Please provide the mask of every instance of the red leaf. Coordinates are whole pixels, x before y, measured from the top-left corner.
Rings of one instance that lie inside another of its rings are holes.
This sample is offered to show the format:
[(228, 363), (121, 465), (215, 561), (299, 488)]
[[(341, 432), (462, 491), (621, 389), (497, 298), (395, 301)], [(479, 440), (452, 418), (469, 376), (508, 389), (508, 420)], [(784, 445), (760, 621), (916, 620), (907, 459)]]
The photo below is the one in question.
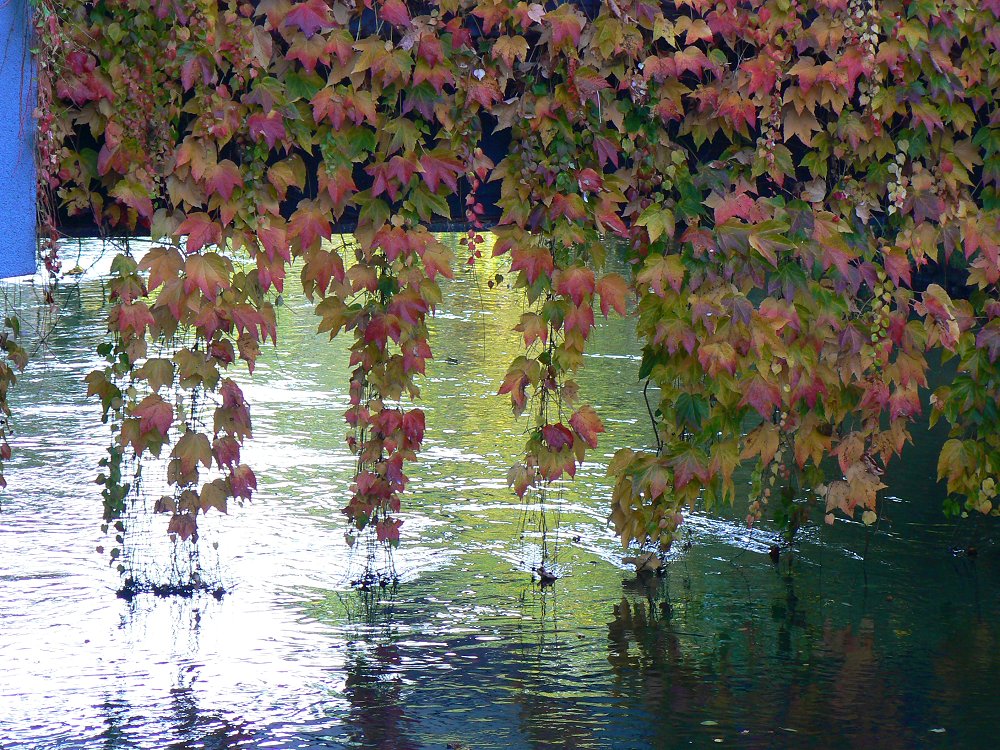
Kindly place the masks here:
[(577, 181), (581, 192), (588, 193), (597, 193), (603, 186), (603, 177), (592, 168), (586, 168), (577, 172)]
[(421, 321), (428, 310), (428, 305), (419, 295), (417, 291), (411, 289), (397, 294), (393, 298), (388, 307), (388, 312), (411, 326), (416, 325)]
[(619, 147), (606, 138), (597, 136), (594, 140), (594, 146), (597, 153), (599, 162), (602, 168), (610, 162), (616, 169), (619, 164)]
[(519, 416), (524, 410), (527, 404), (527, 387), (533, 382), (537, 382), (539, 375), (539, 363), (535, 360), (529, 360), (522, 355), (516, 358), (509, 368), (498, 391), (498, 395), (510, 394), (514, 414)]
[(240, 456), (240, 443), (232, 436), (225, 435), (214, 439), (212, 447), (212, 453), (219, 467), (230, 467), (234, 466), (239, 462)]
[(630, 234), (628, 228), (619, 215), (615, 204), (610, 201), (603, 201), (603, 199), (595, 215), (599, 222), (600, 228), (609, 228), (617, 235), (624, 238), (628, 238)]
[(400, 0), (387, 0), (381, 4), (380, 15), (382, 19), (395, 26), (409, 26), (411, 22), (410, 16), (405, 4)]
[(581, 196), (575, 193), (570, 195), (557, 194), (552, 197), (551, 212), (553, 218), (561, 216), (573, 221), (585, 218), (587, 214), (585, 204)]
[(319, 171), (319, 184), (320, 190), (326, 190), (336, 208), (341, 211), (347, 198), (359, 190), (354, 182), (351, 168), (344, 166), (336, 169), (333, 174), (328, 174), (324, 166)]
[(386, 542), (393, 545), (398, 544), (400, 536), (400, 528), (403, 522), (401, 520), (393, 518), (389, 518), (379, 521), (376, 525), (376, 534), (378, 542)]
[(144, 336), (147, 326), (155, 326), (155, 321), (146, 304), (139, 302), (129, 304), (122, 304), (117, 309), (117, 325), (119, 331), (124, 332), (131, 329), (138, 336)]
[(412, 409), (405, 414), (402, 421), (402, 429), (406, 439), (412, 448), (416, 449), (422, 442), (425, 430), (425, 416), (423, 411), (419, 409)]
[(387, 343), (390, 337), (394, 341), (398, 342), (401, 335), (401, 330), (398, 321), (395, 317), (391, 318), (385, 315), (378, 314), (373, 316), (364, 329), (363, 337), (366, 342), (375, 343), (380, 351), (385, 351)]
[(229, 274), (224, 261), (220, 256), (214, 253), (203, 255), (193, 255), (188, 257), (185, 263), (185, 272), (184, 293), (189, 294), (196, 288), (200, 290), (207, 299), (214, 300), (220, 291), (230, 288)]
[(590, 330), (594, 325), (594, 315), (593, 310), (589, 304), (576, 307), (572, 307), (565, 316), (563, 323), (564, 329), (567, 334), (575, 330), (579, 331), (584, 338), (587, 338)]
[(216, 164), (206, 172), (206, 186), (210, 193), (218, 194), (225, 202), (230, 199), (236, 187), (243, 187), (243, 182), (237, 164), (227, 159)]
[(611, 308), (623, 316), (626, 314), (626, 300), (629, 290), (628, 284), (624, 278), (616, 273), (608, 273), (597, 282), (596, 290), (600, 298), (600, 308), (603, 315), (607, 317)]
[(406, 156), (396, 155), (389, 160), (387, 172), (388, 176), (397, 180), (400, 186), (405, 188), (409, 183), (413, 175), (417, 170), (417, 164), (415, 160)]
[(479, 81), (472, 79), (466, 84), (467, 102), (478, 102), (486, 111), (491, 110), (494, 104), (503, 98), (503, 94), (495, 77), (491, 73)]
[(316, 35), (310, 38), (303, 35), (296, 37), (290, 46), (285, 56), (287, 60), (298, 60), (307, 72), (314, 72), (319, 62), (329, 65), (330, 61), (330, 56), (326, 41), (321, 35)]
[(570, 419), (570, 424), (579, 437), (588, 445), (592, 448), (598, 447), (598, 434), (603, 433), (605, 429), (599, 417), (594, 409), (588, 405), (584, 405), (574, 413)]
[(248, 120), (249, 131), (252, 138), (257, 139), (263, 137), (269, 148), (273, 149), (276, 143), (286, 138), (286, 130), (281, 115), (272, 110), (266, 114), (258, 112), (250, 116)]
[(773, 60), (765, 55), (759, 55), (756, 57), (743, 63), (739, 68), (751, 75), (747, 90), (751, 95), (759, 91), (768, 94), (773, 90), (777, 76), (777, 65)]
[(310, 248), (315, 241), (321, 238), (328, 239), (333, 235), (328, 213), (315, 201), (305, 199), (300, 201), (289, 223), (291, 237), (300, 237), (302, 249)]
[(207, 214), (200, 211), (189, 215), (177, 228), (177, 234), (188, 236), (186, 247), (188, 253), (195, 253), (207, 245), (218, 245), (221, 239), (221, 226)]
[(1000, 355), (1000, 319), (996, 319), (991, 321), (980, 330), (976, 338), (976, 346), (987, 351), (991, 364), (996, 362)]
[(346, 277), (343, 261), (338, 253), (325, 250), (320, 247), (314, 247), (305, 254), (305, 262), (302, 269), (301, 276), (303, 287), (310, 298), (314, 287), (323, 295), (327, 293), (331, 278), (343, 283)]
[(600, 91), (609, 88), (610, 84), (598, 71), (588, 68), (582, 68), (572, 77), (572, 83), (575, 85), (581, 104), (585, 104), (589, 101), (593, 101), (596, 106), (600, 106)]
[(547, 424), (541, 428), (542, 437), (546, 444), (554, 451), (558, 451), (567, 446), (572, 446), (574, 439), (573, 433), (567, 427), (561, 423), (555, 424)]
[(176, 535), (185, 541), (192, 537), (196, 537), (197, 533), (197, 523), (195, 517), (188, 513), (173, 515), (168, 523), (167, 534)]
[(697, 478), (703, 482), (708, 480), (709, 472), (702, 456), (694, 449), (689, 449), (669, 460), (669, 464), (674, 470), (674, 489), (680, 489), (690, 483), (692, 479)]
[(570, 297), (576, 306), (582, 305), (585, 299), (589, 300), (595, 289), (595, 278), (592, 270), (579, 266), (556, 270), (553, 280), (555, 288), (558, 294)]
[(575, 47), (579, 45), (581, 34), (586, 22), (586, 17), (581, 14), (570, 3), (566, 3), (544, 15), (544, 19), (550, 24), (552, 31), (552, 45), (559, 45), (563, 40), (570, 39)]
[(278, 257), (290, 262), (290, 248), (286, 228), (283, 224), (277, 226), (273, 220), (270, 222), (261, 224), (258, 229), (257, 235), (269, 260), (273, 260)]
[(248, 466), (244, 464), (240, 464), (233, 469), (228, 478), (230, 488), (234, 497), (250, 500), (252, 495), (253, 490), (257, 490), (257, 479), (252, 469)]
[[(849, 96), (853, 95), (857, 79), (863, 75), (868, 75), (871, 71), (871, 66), (859, 46), (849, 45), (837, 62), (837, 67), (846, 73), (847, 79), (847, 92)], [(941, 126), (941, 120), (937, 118), (937, 125)], [(934, 133), (929, 126), (928, 128), (929, 133)]]
[(407, 231), (401, 227), (392, 227), (387, 225), (378, 231), (372, 241), (373, 248), (381, 248), (387, 259), (391, 262), (395, 260), (410, 249), (410, 244)]
[(173, 422), (173, 407), (154, 392), (141, 401), (134, 409), (133, 416), (140, 418), (140, 432), (144, 434), (152, 430), (156, 432), (161, 436), (166, 437)]
[(552, 274), (554, 267), (552, 255), (546, 248), (532, 245), (527, 247), (516, 247), (511, 249), (511, 270), (516, 271), (523, 271), (529, 285), (534, 283), (540, 276), (548, 276)]
[(781, 396), (778, 386), (765, 380), (757, 375), (745, 390), (745, 394), (740, 405), (751, 405), (764, 419), (770, 419), (773, 415), (774, 408), (779, 404)]
[(422, 176), (425, 182), (432, 192), (436, 192), (440, 184), (444, 183), (452, 192), (456, 192), (458, 178), (464, 171), (464, 166), (459, 160), (445, 153), (431, 152), (420, 157), (420, 164), (422, 168)]
[(308, 39), (321, 30), (328, 30), (332, 28), (329, 17), (329, 6), (325, 0), (306, 0), (295, 5), (283, 18), (282, 27), (297, 27)]

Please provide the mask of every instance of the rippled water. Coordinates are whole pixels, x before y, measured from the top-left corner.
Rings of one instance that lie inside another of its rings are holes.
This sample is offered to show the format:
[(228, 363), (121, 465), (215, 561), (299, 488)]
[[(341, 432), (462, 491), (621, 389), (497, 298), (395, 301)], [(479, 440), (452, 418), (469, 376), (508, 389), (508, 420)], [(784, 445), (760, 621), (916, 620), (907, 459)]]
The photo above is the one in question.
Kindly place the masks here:
[[(777, 569), (766, 555), (771, 535), (697, 515), (688, 522), (690, 547), (673, 551), (666, 576), (644, 585), (626, 570), (605, 519), (609, 489), (602, 465), (618, 446), (649, 444), (651, 436), (636, 378), (638, 349), (628, 320), (601, 324), (581, 378), (585, 395), (604, 416), (608, 430), (597, 456), (549, 504), (547, 519), (561, 580), (541, 591), (528, 573), (538, 554), (538, 513), (522, 507), (504, 486), (504, 473), (525, 435), (495, 390), (518, 341), (509, 332), (522, 308), (515, 292), (484, 283), (497, 270), (486, 264), (451, 283), (431, 330), (436, 356), (421, 387), (428, 423), (426, 449), (413, 469), (397, 566), (404, 580), (392, 598), (367, 606), (347, 583), (360, 564), (344, 543), (341, 517), (353, 461), (342, 442), (347, 360), (345, 344), (314, 335), (311, 308), (291, 293), (280, 311), (281, 346), (266, 353), (253, 379), (242, 378), (253, 407), (255, 438), (247, 454), (262, 481), (254, 502), (206, 524), (203, 543), (217, 542), (226, 597), (117, 599), (118, 578), (100, 553), (100, 488), (92, 482), (108, 439), (97, 405), (84, 399), (83, 377), (94, 365), (103, 327), (100, 247), (83, 247), (80, 264), (93, 270), (60, 292), (61, 322), (21, 379), (15, 392), (17, 437), (0, 514), (0, 749), (57, 748), (447, 748), (621, 748), (726, 747), (995, 748), (1000, 552), (971, 520), (956, 526), (941, 520), (933, 457), (935, 436), (922, 435), (890, 480), (889, 522), (869, 540), (859, 524), (809, 530)], [(32, 288), (8, 284), (7, 302), (32, 311)], [(974, 559), (947, 552), (971, 544), (980, 552)]]

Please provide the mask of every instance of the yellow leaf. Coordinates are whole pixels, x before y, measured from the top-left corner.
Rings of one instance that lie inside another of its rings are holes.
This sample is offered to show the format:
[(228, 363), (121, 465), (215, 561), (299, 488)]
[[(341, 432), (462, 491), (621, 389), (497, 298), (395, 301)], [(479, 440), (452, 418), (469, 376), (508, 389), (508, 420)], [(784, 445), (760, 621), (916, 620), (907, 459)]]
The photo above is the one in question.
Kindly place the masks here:
[(744, 448), (740, 455), (740, 460), (745, 460), (756, 456), (760, 457), (762, 463), (766, 465), (772, 461), (777, 451), (779, 443), (779, 431), (776, 425), (770, 422), (764, 422), (745, 436), (744, 441)]
[(821, 130), (821, 126), (811, 111), (797, 112), (794, 107), (786, 107), (783, 111), (783, 120), (784, 138), (786, 142), (793, 136), (797, 136), (804, 146), (812, 146), (812, 134)]
[(513, 66), (515, 59), (523, 61), (526, 59), (528, 51), (528, 41), (522, 36), (519, 35), (515, 36), (500, 36), (493, 44), (492, 55), (495, 59), (502, 59), (507, 66)]

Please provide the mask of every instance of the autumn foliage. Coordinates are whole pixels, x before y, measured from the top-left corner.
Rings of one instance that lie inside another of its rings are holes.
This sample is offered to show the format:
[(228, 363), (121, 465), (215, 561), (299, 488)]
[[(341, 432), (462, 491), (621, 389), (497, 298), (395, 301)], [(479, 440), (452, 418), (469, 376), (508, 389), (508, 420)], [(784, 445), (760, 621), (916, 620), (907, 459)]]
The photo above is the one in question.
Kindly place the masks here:
[[(575, 472), (604, 429), (599, 415), (579, 399), (575, 376), (598, 315), (634, 314), (645, 349), (638, 378), (650, 381), (656, 448), (619, 450), (609, 468), (616, 481), (610, 512), (622, 542), (671, 542), (685, 506), (740, 499), (733, 473), (743, 464), (755, 471), (747, 521), (757, 520), (771, 500), (775, 517), (794, 528), (812, 509), (875, 521), (883, 466), (900, 453), (922, 410), (951, 425), (939, 464), (953, 508), (993, 513), (1000, 459), (1000, 230), (998, 226), (1000, 3), (996, 0), (704, 0), (535, 3), (500, 0), (385, 1), (47, 0), (37, 5), (40, 72), (39, 153), (50, 222), (84, 212), (110, 234), (150, 233), (158, 246), (139, 260), (124, 255), (115, 262), (106, 367), (87, 378), (116, 431), (114, 452), (168, 453), (172, 489), (160, 505), (181, 537), (195, 533), (198, 514), (251, 494), (257, 483), (239, 448), (251, 433), (249, 406), (228, 371), (239, 358), (252, 370), (262, 345), (277, 338), (273, 303), (295, 264), (321, 331), (352, 338), (348, 444), (357, 456), (357, 478), (343, 512), (358, 529), (374, 526), (380, 541), (398, 541), (400, 498), (425, 429), (423, 412), (409, 405), (432, 352), (425, 321), (441, 298), (440, 280), (481, 252), (485, 184), (498, 185), (494, 254), (509, 256), (511, 273), (531, 304), (517, 326), (526, 346), (501, 379), (516, 414), (533, 413), (524, 454), (507, 476), (518, 496)], [(455, 259), (428, 226), (457, 219), (466, 221), (468, 258)], [(170, 393), (213, 397), (214, 419), (204, 425), (182, 418)], [(954, 361), (952, 379), (928, 397), (928, 356)], [(612, 248), (621, 248), (632, 271), (627, 277), (603, 271)], [(506, 133), (512, 146), (495, 165), (481, 147)], [(357, 225), (351, 242), (333, 241), (343, 224)]]

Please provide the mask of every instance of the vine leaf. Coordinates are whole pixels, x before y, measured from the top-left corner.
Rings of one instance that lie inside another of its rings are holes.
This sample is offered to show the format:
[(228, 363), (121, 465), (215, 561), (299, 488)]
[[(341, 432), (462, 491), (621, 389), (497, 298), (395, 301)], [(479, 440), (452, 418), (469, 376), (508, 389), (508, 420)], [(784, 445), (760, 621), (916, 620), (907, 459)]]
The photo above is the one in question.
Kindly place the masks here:
[(583, 405), (570, 417), (570, 424), (579, 437), (588, 445), (592, 448), (597, 448), (598, 444), (598, 434), (603, 433), (605, 429), (602, 422), (594, 409), (587, 405)]

